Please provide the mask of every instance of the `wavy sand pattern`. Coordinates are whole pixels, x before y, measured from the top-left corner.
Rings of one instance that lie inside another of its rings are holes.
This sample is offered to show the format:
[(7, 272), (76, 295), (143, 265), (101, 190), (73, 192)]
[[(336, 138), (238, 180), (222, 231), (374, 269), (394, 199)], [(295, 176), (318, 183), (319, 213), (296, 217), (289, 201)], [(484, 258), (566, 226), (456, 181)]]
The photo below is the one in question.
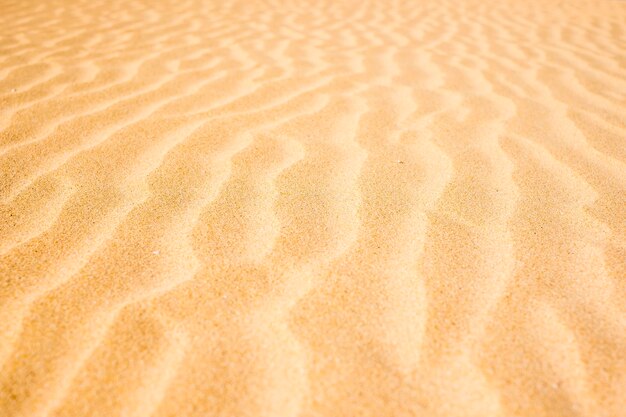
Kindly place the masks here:
[(424, 416), (626, 416), (626, 2), (617, 0), (445, 1), (173, 1), (16, 1), (0, 1), (0, 417), (79, 416), (377, 417)]

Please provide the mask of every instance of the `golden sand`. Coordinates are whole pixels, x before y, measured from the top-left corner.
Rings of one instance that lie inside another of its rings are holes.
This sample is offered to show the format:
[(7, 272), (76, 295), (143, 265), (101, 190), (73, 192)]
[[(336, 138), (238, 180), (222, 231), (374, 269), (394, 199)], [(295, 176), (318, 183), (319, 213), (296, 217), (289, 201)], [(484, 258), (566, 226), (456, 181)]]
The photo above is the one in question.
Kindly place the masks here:
[(0, 417), (185, 416), (255, 417), (626, 416), (626, 1), (609, 0), (221, 1), (1, 0), (0, 9)]

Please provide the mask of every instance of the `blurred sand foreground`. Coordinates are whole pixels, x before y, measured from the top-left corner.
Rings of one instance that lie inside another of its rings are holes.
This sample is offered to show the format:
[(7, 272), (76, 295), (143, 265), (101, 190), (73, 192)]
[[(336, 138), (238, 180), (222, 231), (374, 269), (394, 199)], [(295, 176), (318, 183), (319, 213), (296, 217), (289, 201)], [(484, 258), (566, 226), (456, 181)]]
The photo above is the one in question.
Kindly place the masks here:
[(432, 417), (443, 416), (626, 417), (626, 2), (610, 0), (249, 1), (0, 1), (0, 417), (214, 417)]

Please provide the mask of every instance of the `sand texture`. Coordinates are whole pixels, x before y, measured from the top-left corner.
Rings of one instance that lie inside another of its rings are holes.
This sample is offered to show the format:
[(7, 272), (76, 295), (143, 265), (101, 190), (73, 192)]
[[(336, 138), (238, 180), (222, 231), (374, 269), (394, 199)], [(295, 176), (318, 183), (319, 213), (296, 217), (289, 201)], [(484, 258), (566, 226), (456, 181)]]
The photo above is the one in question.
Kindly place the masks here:
[(0, 0), (0, 417), (580, 417), (626, 417), (626, 1), (612, 0), (327, 0), (212, 0)]

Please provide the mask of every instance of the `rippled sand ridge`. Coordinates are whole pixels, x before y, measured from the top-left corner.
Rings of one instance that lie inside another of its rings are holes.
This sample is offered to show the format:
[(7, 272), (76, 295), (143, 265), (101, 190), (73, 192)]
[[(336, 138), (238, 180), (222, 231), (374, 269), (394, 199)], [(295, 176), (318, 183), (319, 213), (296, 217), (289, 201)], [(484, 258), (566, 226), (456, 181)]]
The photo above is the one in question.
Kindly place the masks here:
[(626, 417), (626, 0), (334, 0), (322, 1), (288, 0), (0, 0), (0, 417), (511, 417)]

